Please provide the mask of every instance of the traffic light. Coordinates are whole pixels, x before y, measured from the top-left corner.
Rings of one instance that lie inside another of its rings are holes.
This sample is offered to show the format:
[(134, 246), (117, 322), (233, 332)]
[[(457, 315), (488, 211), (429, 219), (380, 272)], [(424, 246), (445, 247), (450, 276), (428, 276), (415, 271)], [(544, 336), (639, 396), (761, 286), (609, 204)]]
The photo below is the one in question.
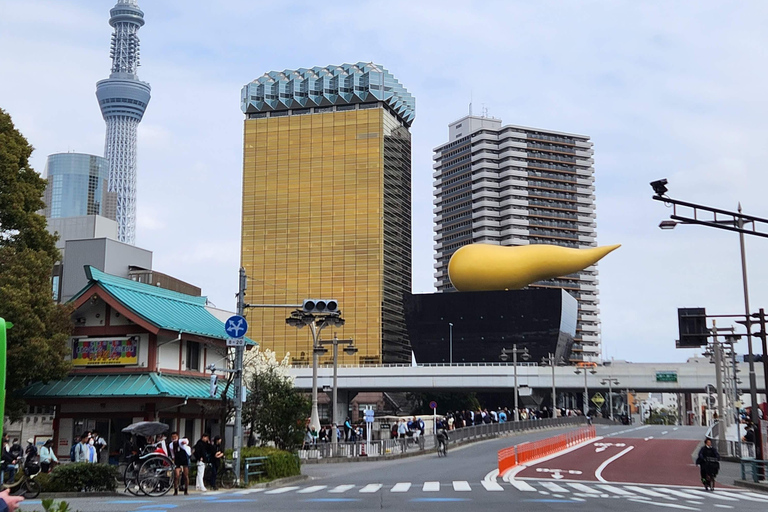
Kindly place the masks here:
[(676, 348), (698, 348), (707, 344), (710, 332), (706, 325), (706, 315), (705, 308), (678, 308), (679, 339), (676, 343)]
[(302, 309), (304, 313), (329, 314), (338, 313), (338, 302), (333, 299), (305, 299), (303, 303)]
[(216, 374), (212, 374), (210, 380), (210, 396), (214, 398), (217, 394), (218, 382), (218, 377)]

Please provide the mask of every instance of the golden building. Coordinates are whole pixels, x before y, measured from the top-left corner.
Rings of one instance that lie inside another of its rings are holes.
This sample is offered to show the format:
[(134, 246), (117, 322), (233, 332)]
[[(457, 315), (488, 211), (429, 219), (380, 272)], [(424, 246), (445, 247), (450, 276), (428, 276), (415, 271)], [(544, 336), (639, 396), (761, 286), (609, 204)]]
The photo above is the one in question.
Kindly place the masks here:
[[(411, 361), (403, 310), (403, 295), (411, 291), (411, 144), (409, 127), (413, 119), (413, 98), (390, 73), (375, 64), (346, 65), (268, 73), (243, 88), (244, 136), (243, 201), (241, 262), (248, 276), (247, 304), (299, 304), (306, 298), (336, 299), (346, 323), (342, 328), (323, 330), (323, 337), (353, 338), (360, 352), (350, 357), (340, 352), (340, 362), (368, 364)], [(312, 343), (309, 329), (298, 330), (284, 322), (291, 309), (253, 308), (247, 311), (250, 338), (277, 352), (278, 358), (289, 352), (294, 363), (311, 363)], [(330, 352), (320, 362), (330, 361)]]

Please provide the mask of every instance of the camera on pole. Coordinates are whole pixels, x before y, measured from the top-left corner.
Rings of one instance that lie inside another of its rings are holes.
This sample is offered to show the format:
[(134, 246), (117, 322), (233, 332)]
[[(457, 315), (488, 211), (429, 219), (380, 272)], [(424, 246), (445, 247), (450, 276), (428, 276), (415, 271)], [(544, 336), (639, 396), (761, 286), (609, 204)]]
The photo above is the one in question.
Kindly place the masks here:
[(307, 299), (303, 301), (302, 310), (304, 313), (325, 314), (331, 314), (338, 313), (338, 302), (333, 299)]

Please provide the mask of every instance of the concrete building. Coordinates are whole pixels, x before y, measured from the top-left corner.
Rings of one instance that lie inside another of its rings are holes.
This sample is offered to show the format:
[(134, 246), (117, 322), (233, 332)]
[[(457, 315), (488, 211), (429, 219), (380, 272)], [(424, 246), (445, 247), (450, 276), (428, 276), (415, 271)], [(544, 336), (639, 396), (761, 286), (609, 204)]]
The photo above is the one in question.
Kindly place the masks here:
[[(596, 247), (596, 236), (593, 152), (591, 139), (587, 136), (512, 125), (503, 125), (499, 119), (469, 115), (449, 124), (449, 141), (434, 149), (434, 211), (435, 286), (439, 292), (455, 291), (448, 277), (448, 264), (453, 253), (461, 246), (472, 243), (484, 243), (508, 246), (534, 244), (550, 244), (575, 248)], [(563, 277), (535, 283), (530, 287), (553, 287), (565, 289), (579, 301), (578, 320), (571, 361), (599, 361), (601, 352), (597, 268), (591, 265), (583, 271)]]
[[(342, 362), (370, 364), (410, 361), (411, 356), (403, 312), (403, 295), (411, 290), (411, 137), (409, 129), (414, 118), (415, 100), (388, 70), (373, 62), (270, 72), (243, 87), (241, 100), (244, 122), (243, 202), (241, 261), (249, 279), (247, 302), (254, 304), (296, 304), (307, 298), (336, 299), (347, 323), (336, 331), (340, 338), (353, 338), (360, 352), (354, 356), (342, 355)], [(286, 325), (287, 309), (249, 309), (250, 335), (277, 353), (278, 359), (290, 352), (293, 362), (312, 361), (311, 333)]]
[(54, 219), (96, 215), (115, 220), (116, 212), (116, 194), (108, 192), (109, 162), (104, 158), (99, 156), (79, 153), (60, 153), (48, 155), (44, 175), (48, 182), (44, 195), (45, 207), (44, 214), (47, 219)]
[(107, 129), (105, 141), (105, 156), (110, 166), (109, 191), (116, 194), (116, 216), (118, 224), (118, 240), (133, 245), (135, 241), (136, 215), (137, 130), (150, 99), (150, 85), (139, 80), (137, 72), (140, 62), (138, 29), (144, 25), (144, 14), (135, 0), (119, 0), (111, 10), (109, 23), (114, 29), (112, 36), (110, 53), (112, 64), (109, 78), (98, 82), (96, 94)]

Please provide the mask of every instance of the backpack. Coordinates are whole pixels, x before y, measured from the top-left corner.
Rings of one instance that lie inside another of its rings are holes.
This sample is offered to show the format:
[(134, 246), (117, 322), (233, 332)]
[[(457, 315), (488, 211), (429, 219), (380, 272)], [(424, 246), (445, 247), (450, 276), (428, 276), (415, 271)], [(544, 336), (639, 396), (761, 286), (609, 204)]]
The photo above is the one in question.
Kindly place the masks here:
[(70, 451), (70, 461), (73, 462), (75, 461), (75, 451), (78, 443), (74, 443), (71, 448)]

